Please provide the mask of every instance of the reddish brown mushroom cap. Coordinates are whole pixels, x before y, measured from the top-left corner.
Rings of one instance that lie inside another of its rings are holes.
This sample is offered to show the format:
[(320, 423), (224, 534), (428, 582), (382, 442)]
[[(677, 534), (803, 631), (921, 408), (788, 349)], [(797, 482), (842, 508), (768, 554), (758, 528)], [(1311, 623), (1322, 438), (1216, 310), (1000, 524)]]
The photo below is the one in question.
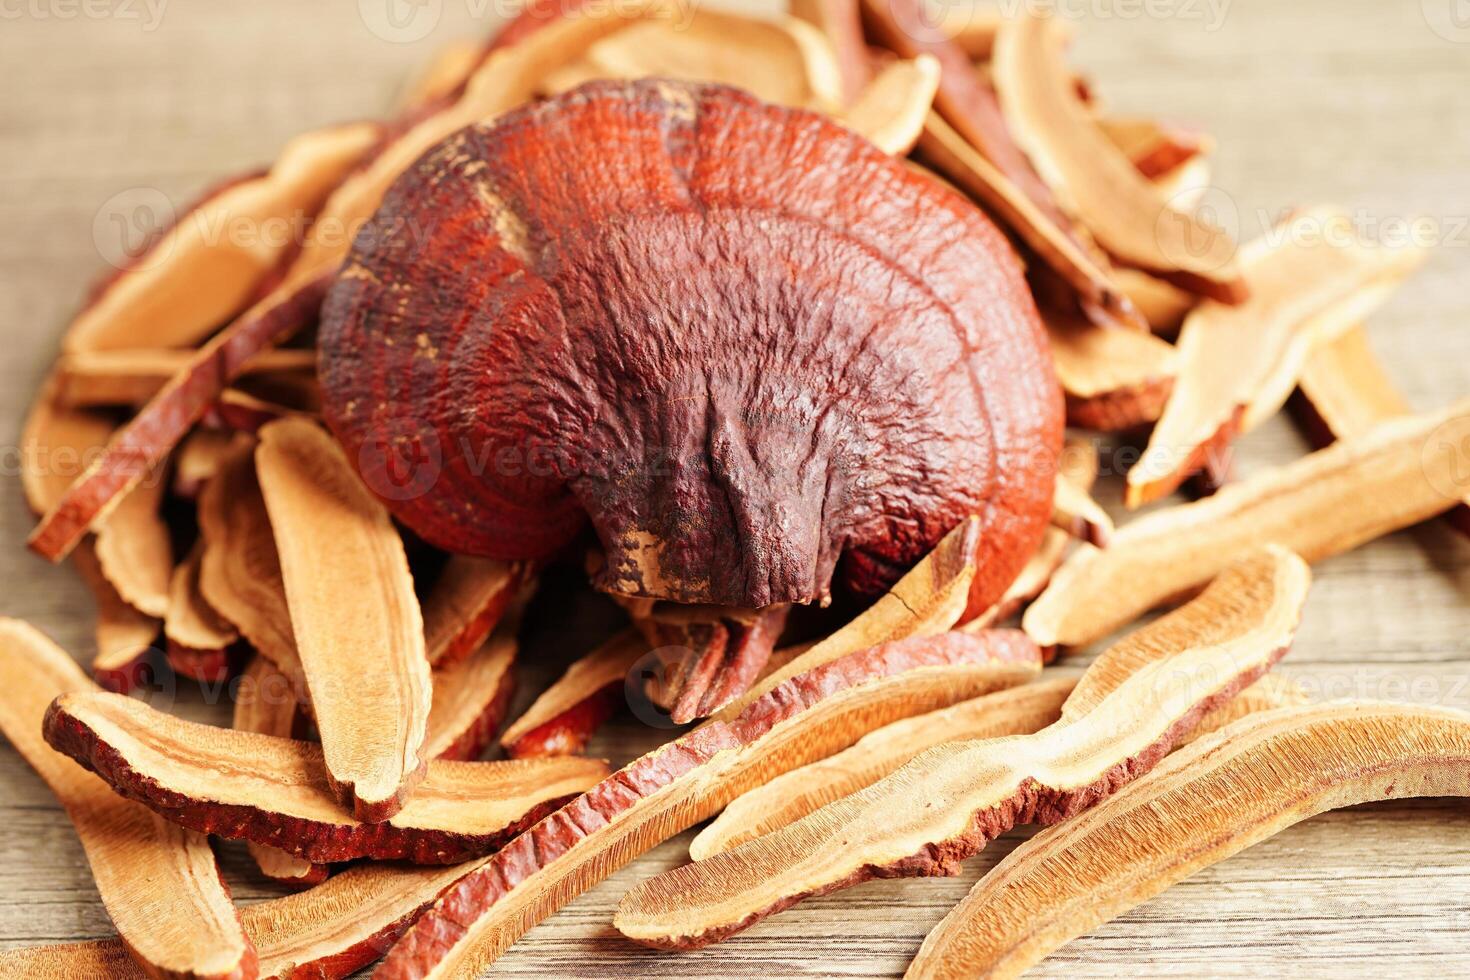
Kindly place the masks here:
[(1014, 577), (1048, 522), (1063, 406), (1034, 306), (1014, 254), (998, 230), (964, 201), (821, 116), (767, 105), (730, 88), (646, 81), (598, 82), (449, 137), (400, 178), (358, 241), (325, 306), (321, 336), (325, 414), (370, 484), (412, 530), (444, 549), (505, 559), (543, 559), (568, 544), (589, 516), (609, 556), (598, 585), (625, 594), (746, 607), (824, 599), (840, 557), (848, 583), (867, 593), (886, 587), (968, 514), (982, 517), (981, 570), (973, 602), (993, 600)]

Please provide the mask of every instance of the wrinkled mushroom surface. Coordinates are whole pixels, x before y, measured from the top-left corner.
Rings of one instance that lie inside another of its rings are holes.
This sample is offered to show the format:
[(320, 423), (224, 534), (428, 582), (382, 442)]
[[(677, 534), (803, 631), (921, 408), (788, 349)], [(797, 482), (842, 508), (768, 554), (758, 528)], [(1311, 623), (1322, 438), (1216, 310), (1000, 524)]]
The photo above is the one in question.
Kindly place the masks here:
[(510, 560), (546, 559), (568, 544), (590, 519), (609, 557), (596, 583), (612, 593), (743, 607), (825, 600), (841, 558), (843, 581), (863, 594), (885, 589), (968, 514), (982, 518), (974, 601), (995, 601), (1034, 549), (1047, 523), (1062, 432), (1062, 403), (1037, 315), (1016, 257), (999, 231), (972, 206), (818, 114), (767, 105), (728, 87), (649, 80), (594, 83), (452, 135), (400, 178), (359, 238), (325, 305), (321, 336), (324, 413), (368, 483), (417, 534), (448, 550)]

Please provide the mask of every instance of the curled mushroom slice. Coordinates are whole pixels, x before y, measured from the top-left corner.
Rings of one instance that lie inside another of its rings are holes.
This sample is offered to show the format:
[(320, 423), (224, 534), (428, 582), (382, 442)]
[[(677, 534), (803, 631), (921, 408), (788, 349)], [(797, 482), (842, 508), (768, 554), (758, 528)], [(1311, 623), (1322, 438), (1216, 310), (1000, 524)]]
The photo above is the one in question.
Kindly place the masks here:
[(1178, 356), (1174, 347), (1148, 333), (1099, 327), (1078, 316), (1048, 311), (1046, 319), (1058, 378), (1066, 395), (1068, 424), (1096, 431), (1123, 431), (1151, 423), (1160, 417), (1175, 386)]
[(502, 734), (500, 741), (511, 759), (581, 754), (593, 734), (616, 710), (623, 701), (626, 675), (649, 653), (648, 643), (638, 631), (630, 629), (622, 632), (577, 661), (514, 722)]
[(1252, 299), (1236, 307), (1208, 301), (1195, 308), (1185, 319), (1178, 345), (1178, 381), (1141, 460), (1128, 474), (1127, 505), (1135, 507), (1164, 497), (1243, 431), (1248, 431), (1276, 412), (1290, 395), (1298, 373), (1313, 348), (1347, 330), (1383, 302), (1424, 257), (1418, 248), (1373, 243), (1359, 235), (1346, 214), (1333, 208), (1320, 208), (1296, 214), (1249, 245), (1242, 262)]
[[(844, 582), (862, 594), (881, 592), (969, 514), (981, 514), (982, 603), (999, 598), (1041, 536), (1050, 506), (1054, 457), (1061, 444), (1060, 400), (1020, 267), (997, 229), (975, 209), (821, 115), (762, 104), (730, 88), (652, 80), (594, 83), (446, 139), (396, 184), (335, 283), (323, 313), (321, 340), (326, 417), (367, 480), (419, 537), (448, 550), (510, 560), (546, 559), (571, 542), (590, 516), (608, 558), (595, 583), (614, 594), (746, 608), (824, 600), (841, 559)], [(434, 230), (416, 246), (393, 230), (413, 226)], [(888, 461), (878, 474), (868, 462), (880, 445)], [(887, 205), (872, 209), (869, 191), (881, 185)]]
[(397, 813), (424, 772), (424, 739), (433, 695), (423, 621), (402, 541), (387, 512), (360, 482), (340, 448), (323, 429), (308, 422), (286, 421), (263, 429), (256, 457), (259, 483), (275, 538), (290, 617), (332, 784), (342, 803), (360, 819), (374, 823)]
[(1350, 702), (1289, 708), (1247, 718), (1180, 751), (1149, 774), (1080, 817), (1024, 843), (998, 864), (927, 938), (905, 976), (912, 978), (1017, 977), (1068, 941), (1121, 914), (1188, 877), (1321, 812), (1366, 802), (1418, 797), (1470, 795), (1470, 715), (1449, 709)]
[(1124, 291), (1147, 322), (1153, 333), (1165, 338), (1176, 338), (1186, 316), (1199, 303), (1199, 297), (1180, 289), (1144, 272), (1128, 269), (1116, 269), (1113, 274), (1117, 285)]
[(1104, 116), (1097, 119), (1098, 126), (1144, 177), (1155, 180), (1177, 169), (1188, 162), (1213, 151), (1215, 142), (1207, 136), (1176, 126), (1167, 125), (1151, 118), (1132, 116)]
[(1082, 546), (1068, 559), (1047, 590), (1026, 613), (1025, 630), (1043, 646), (1077, 647), (1101, 639), (1149, 610), (1199, 589), (1231, 562), (1267, 542), (1286, 546), (1313, 562), (1452, 509), (1467, 493), (1464, 449), (1470, 436), (1470, 400), (1440, 412), (1385, 422), (1365, 436), (1344, 441), (1299, 460), (1228, 486), (1208, 499), (1159, 511), (1122, 527), (1105, 550)]
[(1070, 536), (1104, 548), (1114, 532), (1113, 520), (1091, 495), (1091, 488), (1096, 479), (1099, 466), (1096, 447), (1090, 438), (1068, 439), (1063, 451), (1056, 484), (1052, 522), (1053, 526), (1067, 532)]
[(464, 659), (482, 646), (515, 600), (518, 591), (526, 582), (528, 571), (523, 565), (453, 555), (424, 599), (422, 611), (428, 660), (436, 668), (447, 667)]
[(95, 652), (91, 667), (93, 676), (98, 684), (109, 691), (127, 693), (143, 682), (149, 671), (148, 657), (160, 632), (161, 621), (140, 612), (124, 601), (103, 573), (92, 542), (84, 542), (72, 553), (72, 563), (92, 593), (96, 603)]
[[(99, 693), (69, 695), (56, 701), (46, 716), (45, 731), (49, 744), (97, 773), (119, 794), (140, 803), (178, 825), (214, 835), (274, 846), (318, 864), (365, 858), (447, 865), (493, 851), (521, 830), (606, 775), (605, 763), (581, 758), (487, 762), (434, 761), (413, 800), (389, 821), (372, 824), (355, 821), (335, 804), (320, 745), (182, 721), (123, 696)], [(230, 758), (234, 765), (221, 769), (216, 759)]]
[(1062, 202), (1097, 239), (1098, 243), (1123, 264), (1156, 273), (1178, 285), (1222, 302), (1239, 303), (1248, 293), (1237, 264), (1235, 242), (1224, 230), (1187, 211), (1177, 209), (1107, 135), (1079, 95), (1063, 57), (1063, 38), (1054, 20), (1029, 10), (1004, 24), (998, 37), (993, 64), (996, 88), (1016, 138)]
[[(95, 689), (69, 655), (32, 627), (16, 620), (0, 620), (0, 730), (50, 787), (70, 817), (85, 851), (104, 906), (135, 959), (153, 976), (196, 978), (200, 980), (245, 980), (256, 975), (256, 953), (239, 920), (206, 837), (171, 825), (142, 807), (115, 795), (105, 783), (52, 749), (42, 738), (42, 721), (50, 704), (60, 696), (88, 696)], [(0, 966), (0, 975), (32, 976), (28, 973), (13, 974)]]
[(841, 79), (843, 104), (850, 105), (856, 101), (872, 79), (873, 74), (870, 56), (863, 30), (858, 0), (789, 0), (788, 10), (791, 15), (817, 28), (828, 41), (836, 57)]
[(167, 655), (170, 666), (180, 675), (205, 682), (227, 681), (232, 672), (231, 649), (239, 639), (239, 633), (211, 607), (201, 594), (199, 582), (203, 553), (202, 541), (174, 572), (169, 591), (169, 604), (164, 623), (164, 634), (168, 642)]
[(636, 23), (591, 45), (580, 61), (551, 74), (542, 85), (547, 94), (560, 94), (595, 79), (634, 79), (651, 77), (739, 86), (763, 101), (835, 114), (844, 103), (841, 72), (830, 43), (813, 24), (791, 17), (772, 20), (721, 13), (696, 7), (684, 22), (655, 18)]
[(486, 56), (486, 45), (480, 41), (469, 39), (460, 39), (445, 43), (406, 85), (398, 99), (400, 111), (410, 112), (452, 97), (460, 91)]
[(1021, 611), (1045, 590), (1055, 573), (1062, 565), (1073, 539), (1069, 533), (1054, 527), (1049, 529), (1038, 548), (1001, 600), (957, 628), (964, 632), (978, 632), (1004, 622)]
[(655, 603), (646, 615), (634, 614), (634, 622), (656, 655), (656, 667), (650, 663), (643, 692), (654, 705), (669, 713), (671, 722), (680, 725), (712, 715), (746, 692), (761, 675), (784, 629), (790, 606), (781, 605), (762, 610), (730, 610), (722, 608)]
[(381, 147), (372, 159), (340, 184), (320, 210), (308, 237), (279, 285), (206, 344), (113, 439), (46, 514), (28, 542), (36, 553), (55, 562), (65, 558), (92, 526), (102, 521), (118, 499), (166, 456), (251, 361), (304, 328), (319, 310), (328, 278), (337, 271), (357, 231), (378, 206), (387, 187), (434, 143), (463, 127), (496, 116), (534, 97), (538, 80), (549, 71), (576, 58), (590, 43), (632, 20), (668, 9), (672, 0), (624, 0), (616, 5), (593, 4), (573, 18), (552, 21), (523, 42), (496, 51), (480, 66), (458, 98), (418, 119)]
[(329, 195), (377, 142), (381, 134), (378, 125), (362, 123), (330, 128), (306, 134), (289, 143), (267, 175), (240, 181), (206, 199), (198, 208), (185, 214), (142, 256), (123, 271), (81, 315), (66, 334), (63, 343), (68, 352), (187, 346), (200, 340), (247, 305), (263, 281), (298, 243), (292, 233), (302, 215), (313, 216)]
[(938, 62), (926, 54), (915, 59), (898, 61), (884, 67), (878, 75), (838, 117), (848, 128), (863, 135), (884, 151), (896, 156), (905, 156), (916, 146), (923, 132), (939, 83), (940, 71)]
[(515, 692), (514, 666), (517, 654), (517, 643), (512, 633), (502, 633), (492, 638), (473, 654), (434, 670), (433, 678), (433, 701), (428, 719), (424, 750), (428, 758), (465, 761), (478, 759), (493, 741)]
[[(257, 655), (245, 669), (235, 698), (232, 727), (237, 730), (284, 738), (293, 738), (300, 720), (300, 706), (290, 679), (275, 668), (268, 659)], [(280, 884), (300, 888), (318, 885), (328, 877), (328, 868), (273, 847), (247, 841), (247, 850), (263, 876)]]
[[(1307, 362), (1298, 379), (1301, 406), (1309, 436), (1320, 446), (1330, 445), (1335, 439), (1359, 437), (1381, 422), (1411, 414), (1411, 407), (1394, 385), (1372, 350), (1365, 330), (1358, 327), (1349, 330), (1337, 339), (1318, 347)], [(1470, 504), (1451, 511), (1450, 524), (1470, 536)]]
[(478, 974), (528, 929), (635, 857), (719, 810), (727, 801), (774, 775), (843, 749), (873, 727), (1034, 677), (1040, 666), (1039, 652), (1013, 631), (998, 631), (973, 637), (958, 634), (910, 639), (858, 651), (793, 678), (753, 702), (728, 721), (715, 720), (635, 761), (524, 833), (479, 868), (455, 884), (401, 939), (378, 970), (380, 980)]
[[(123, 406), (143, 406), (180, 371), (188, 365), (194, 355), (190, 350), (144, 349), (71, 353), (65, 355), (56, 363), (57, 395), (60, 404), (71, 407)], [(313, 373), (315, 369), (316, 351), (294, 350), (266, 351), (242, 367), (242, 376)]]
[(1055, 823), (1082, 811), (1154, 766), (1203, 716), (1261, 676), (1287, 651), (1297, 626), (1311, 576), (1305, 562), (1283, 550), (1273, 548), (1226, 571), (1197, 601), (1120, 642), (1091, 666), (1063, 706), (1060, 721), (1033, 735), (949, 743), (928, 750), (889, 776), (794, 823), (728, 851), (643, 882), (625, 895), (614, 923), (621, 933), (642, 944), (690, 949), (721, 940), (807, 898), (875, 878), (949, 875), (993, 838), (1021, 822)]

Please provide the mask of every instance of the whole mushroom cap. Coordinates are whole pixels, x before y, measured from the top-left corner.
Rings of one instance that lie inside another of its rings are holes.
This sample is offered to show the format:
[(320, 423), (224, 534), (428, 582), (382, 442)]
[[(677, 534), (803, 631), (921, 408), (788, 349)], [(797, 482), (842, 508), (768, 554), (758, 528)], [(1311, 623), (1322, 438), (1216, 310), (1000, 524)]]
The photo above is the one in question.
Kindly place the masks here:
[(625, 595), (743, 607), (826, 600), (835, 572), (861, 593), (882, 591), (968, 515), (980, 517), (979, 568), (971, 608), (997, 600), (1036, 547), (1049, 519), (1064, 410), (1042, 329), (1018, 259), (1003, 235), (971, 204), (819, 114), (768, 105), (729, 87), (650, 80), (594, 83), (450, 136), (400, 177), (359, 237), (325, 304), (320, 335), (325, 416), (370, 485), (413, 532), (447, 551), (514, 560), (545, 560), (570, 544), (590, 520), (608, 556), (596, 584)]

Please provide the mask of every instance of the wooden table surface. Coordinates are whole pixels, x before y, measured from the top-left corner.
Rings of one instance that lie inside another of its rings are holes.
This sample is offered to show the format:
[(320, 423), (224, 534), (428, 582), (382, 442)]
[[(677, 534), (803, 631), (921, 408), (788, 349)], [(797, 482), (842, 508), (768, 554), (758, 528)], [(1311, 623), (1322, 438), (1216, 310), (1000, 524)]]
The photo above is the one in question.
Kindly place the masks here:
[[(81, 656), (89, 656), (91, 602), (69, 570), (51, 568), (22, 550), (31, 519), (19, 493), (16, 445), (25, 407), (55, 352), (58, 334), (141, 202), (184, 202), (212, 180), (269, 158), (289, 136), (314, 125), (381, 112), (411, 72), (440, 42), (488, 30), (504, 0), (418, 0), (407, 19), (384, 16), (393, 0), (178, 2), (159, 0), (0, 0), (0, 447), (0, 613), (31, 619)], [(1215, 206), (1248, 236), (1290, 205), (1339, 201), (1371, 232), (1425, 214), (1440, 245), (1425, 270), (1371, 323), (1374, 345), (1414, 404), (1425, 409), (1470, 393), (1470, 14), (1464, 0), (1075, 0), (1063, 8), (1089, 14), (1075, 51), (1110, 106), (1201, 124), (1220, 138)], [(1037, 976), (1397, 976), (1470, 975), (1470, 807), (1454, 800), (1363, 807), (1315, 819), (1195, 877), (1052, 956)], [(625, 944), (609, 926), (614, 905), (630, 883), (683, 861), (688, 835), (648, 854), (534, 930), (493, 968), (493, 975), (554, 977), (657, 976), (898, 976), (928, 930), (1021, 835), (1011, 834), (968, 865), (960, 879), (875, 883), (802, 905), (725, 944), (694, 955), (659, 955)], [(1284, 669), (1326, 697), (1368, 697), (1470, 707), (1470, 543), (1427, 525), (1321, 565), (1302, 633)], [(0, 948), (111, 934), (78, 844), (47, 790), (8, 746), (0, 746)], [(1242, 443), (1243, 472), (1295, 458), (1305, 444), (1282, 419)], [(272, 895), (232, 846), (222, 848), (232, 885), (242, 903)], [(621, 759), (651, 743), (651, 734), (625, 722), (593, 748)], [(177, 709), (216, 722), (224, 715), (197, 691), (179, 690)], [(544, 674), (575, 651), (567, 641), (543, 635)]]

